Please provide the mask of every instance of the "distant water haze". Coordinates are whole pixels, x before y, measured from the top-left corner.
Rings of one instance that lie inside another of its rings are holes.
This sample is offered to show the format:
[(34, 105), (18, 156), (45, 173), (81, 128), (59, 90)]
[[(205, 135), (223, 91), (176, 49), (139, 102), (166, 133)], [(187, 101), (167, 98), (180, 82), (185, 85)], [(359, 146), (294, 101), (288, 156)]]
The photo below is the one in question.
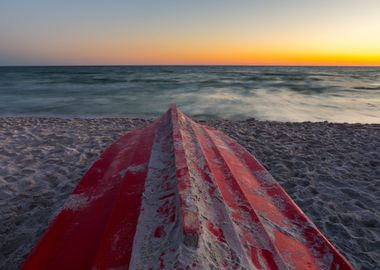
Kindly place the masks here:
[(137, 117), (155, 117), (163, 113), (171, 103), (177, 103), (184, 112), (196, 118), (211, 119), (220, 118), (236, 120), (251, 118), (262, 120), (291, 121), (322, 121), (358, 123), (380, 123), (380, 67), (290, 67), (248, 66), (88, 66), (84, 67), (0, 67), (0, 116), (50, 116), (73, 117), (114, 117), (118, 116)]

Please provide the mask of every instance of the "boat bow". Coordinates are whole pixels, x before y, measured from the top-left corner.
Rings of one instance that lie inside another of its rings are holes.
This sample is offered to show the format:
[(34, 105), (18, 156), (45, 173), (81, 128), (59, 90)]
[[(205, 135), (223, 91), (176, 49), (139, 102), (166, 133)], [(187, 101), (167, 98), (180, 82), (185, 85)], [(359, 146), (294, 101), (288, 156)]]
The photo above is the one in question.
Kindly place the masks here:
[(350, 265), (314, 225), (261, 164), (245, 149), (235, 141), (219, 131), (192, 121), (173, 105), (163, 116), (148, 126), (130, 132), (120, 138), (107, 149), (84, 176), (25, 263), (22, 269), (340, 269), (353, 269)]

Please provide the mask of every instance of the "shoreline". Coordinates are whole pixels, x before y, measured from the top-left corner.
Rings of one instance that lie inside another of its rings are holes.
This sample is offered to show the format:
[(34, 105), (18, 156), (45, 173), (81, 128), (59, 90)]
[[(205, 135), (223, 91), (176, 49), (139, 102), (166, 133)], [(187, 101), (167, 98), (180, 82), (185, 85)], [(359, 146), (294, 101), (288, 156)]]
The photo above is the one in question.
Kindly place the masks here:
[[(25, 115), (21, 114), (0, 114), (0, 120), (13, 119), (46, 119), (69, 120), (114, 120), (116, 119), (121, 121), (124, 119), (136, 121), (140, 121), (151, 122), (158, 118), (162, 115), (151, 116), (137, 115), (136, 116), (130, 115), (79, 115), (81, 116), (71, 115), (49, 114), (45, 115), (35, 114), (37, 115), (29, 114)], [(250, 122), (254, 121), (259, 122), (264, 122), (282, 124), (322, 124), (345, 125), (361, 125), (365, 126), (369, 125), (376, 126), (380, 126), (380, 122), (337, 122), (326, 120), (322, 120), (314, 121), (310, 120), (298, 121), (292, 121), (288, 120), (284, 121), (278, 120), (268, 120), (260, 119), (253, 117), (249, 117), (237, 120), (238, 119), (232, 119), (215, 117), (205, 116), (190, 116), (192, 120), (202, 123), (225, 122)]]
[[(288, 122), (260, 121), (253, 118), (239, 121), (231, 120), (196, 120), (225, 132), (245, 147), (265, 166), (293, 199), (325, 235), (351, 263), (356, 269), (374, 269), (380, 266), (380, 255), (376, 253), (380, 238), (380, 124), (358, 124), (319, 122)], [(2, 218), (0, 225), (0, 269), (17, 269), (48, 225), (50, 221), (86, 171), (98, 157), (113, 141), (126, 132), (142, 125), (149, 123), (151, 119), (116, 117), (95, 118), (69, 117), (0, 117), (0, 211)]]

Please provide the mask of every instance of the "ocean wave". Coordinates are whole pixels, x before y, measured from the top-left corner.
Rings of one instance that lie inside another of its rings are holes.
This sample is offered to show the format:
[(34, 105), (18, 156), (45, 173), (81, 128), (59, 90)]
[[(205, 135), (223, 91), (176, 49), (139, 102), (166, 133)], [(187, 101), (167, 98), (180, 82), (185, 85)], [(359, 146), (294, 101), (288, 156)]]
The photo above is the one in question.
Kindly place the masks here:
[(0, 115), (11, 114), (28, 115), (45, 114), (68, 116), (73, 115), (116, 116), (148, 116), (160, 115), (170, 103), (177, 102), (182, 109), (191, 115), (206, 118), (225, 118), (230, 119), (253, 118), (265, 120), (296, 121), (317, 121), (321, 120), (342, 121), (380, 122), (380, 68), (285, 67), (216, 67), (210, 66), (194, 67), (123, 67), (54, 67), (0, 68)]

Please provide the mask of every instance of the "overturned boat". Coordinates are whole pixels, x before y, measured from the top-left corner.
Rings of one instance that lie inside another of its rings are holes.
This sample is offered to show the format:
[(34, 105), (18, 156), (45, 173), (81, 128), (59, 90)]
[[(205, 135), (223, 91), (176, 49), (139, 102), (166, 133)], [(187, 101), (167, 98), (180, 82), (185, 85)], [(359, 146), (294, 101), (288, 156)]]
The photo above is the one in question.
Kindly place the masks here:
[(192, 121), (173, 105), (163, 116), (148, 126), (134, 130), (121, 137), (105, 151), (83, 178), (66, 202), (24, 264), (22, 269), (274, 269), (354, 269), (315, 226), (261, 164), (246, 150), (235, 141), (219, 131)]

